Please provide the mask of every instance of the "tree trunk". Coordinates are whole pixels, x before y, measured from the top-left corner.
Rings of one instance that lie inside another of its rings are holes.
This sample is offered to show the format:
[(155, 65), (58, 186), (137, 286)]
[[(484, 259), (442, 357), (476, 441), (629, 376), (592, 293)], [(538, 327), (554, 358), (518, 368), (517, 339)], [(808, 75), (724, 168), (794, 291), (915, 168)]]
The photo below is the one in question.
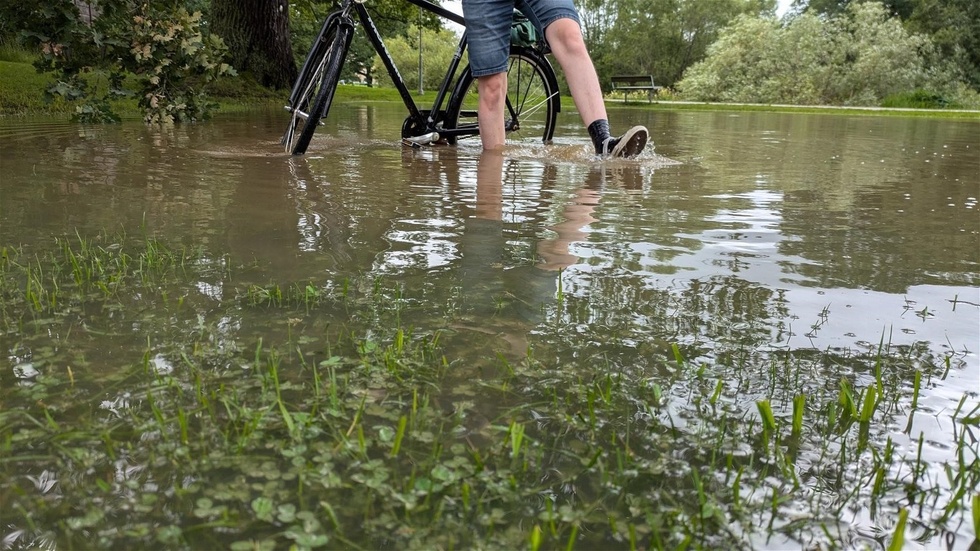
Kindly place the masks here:
[(91, 26), (94, 20), (98, 18), (101, 13), (101, 8), (90, 1), (77, 0), (73, 0), (75, 7), (79, 10), (80, 20), (86, 25)]
[(232, 65), (236, 70), (250, 72), (261, 85), (277, 89), (290, 88), (297, 77), (297, 68), (291, 49), (287, 0), (211, 0), (211, 29), (224, 39), (232, 57)]

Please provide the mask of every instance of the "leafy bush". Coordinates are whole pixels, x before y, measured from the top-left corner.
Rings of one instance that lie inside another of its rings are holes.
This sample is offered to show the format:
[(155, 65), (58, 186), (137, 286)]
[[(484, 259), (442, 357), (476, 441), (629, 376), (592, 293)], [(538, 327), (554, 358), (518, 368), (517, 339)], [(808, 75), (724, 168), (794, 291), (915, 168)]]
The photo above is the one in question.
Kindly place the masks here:
[[(131, 0), (105, 0), (98, 3), (98, 9), (91, 20), (83, 19), (71, 0), (46, 3), (46, 8), (34, 10), (29, 16), (39, 21), (38, 29), (47, 29), (44, 33), (23, 31), (24, 42), (37, 41), (42, 57), (36, 64), (39, 70), (56, 72), (57, 80), (48, 90), (49, 94), (78, 102), (74, 119), (89, 122), (118, 121), (118, 116), (112, 111), (110, 100), (133, 93), (124, 86), (128, 75), (135, 75), (136, 91), (146, 122), (168, 123), (206, 118), (216, 105), (207, 100), (207, 85), (219, 76), (234, 73), (233, 69), (222, 61), (227, 51), (220, 38), (205, 32), (201, 12), (190, 13), (184, 7), (161, 1), (138, 3)], [(92, 74), (104, 74), (105, 86), (93, 87), (89, 85)]]
[(741, 16), (723, 31), (718, 41), (709, 48), (707, 58), (691, 67), (677, 86), (686, 100), (800, 104), (879, 105), (884, 98), (917, 90), (939, 97), (950, 95), (957, 91), (958, 70), (946, 60), (940, 59), (928, 36), (908, 33), (898, 18), (891, 17), (883, 5), (876, 2), (852, 3), (843, 15), (827, 18), (807, 13), (791, 19), (784, 25), (774, 18), (757, 18)]
[(207, 100), (206, 85), (223, 74), (233, 74), (233, 69), (221, 60), (228, 52), (221, 38), (215, 35), (205, 35), (201, 28), (201, 12), (189, 13), (182, 7), (175, 10), (152, 9), (145, 5), (133, 19), (131, 46), (132, 59), (130, 69), (139, 76), (141, 97), (138, 104), (144, 108), (146, 121), (168, 123), (206, 118), (215, 105)]
[(949, 107), (951, 102), (943, 96), (935, 93), (923, 90), (917, 90), (912, 92), (905, 92), (888, 96), (880, 103), (884, 107), (913, 108), (921, 108), (932, 109)]

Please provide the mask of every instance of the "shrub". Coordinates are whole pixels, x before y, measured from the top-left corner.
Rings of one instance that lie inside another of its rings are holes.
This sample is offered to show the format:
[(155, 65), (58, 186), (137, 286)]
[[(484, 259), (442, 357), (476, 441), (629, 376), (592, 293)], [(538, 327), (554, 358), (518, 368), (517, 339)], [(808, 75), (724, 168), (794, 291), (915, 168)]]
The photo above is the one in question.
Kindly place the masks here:
[(132, 58), (130, 68), (139, 78), (141, 96), (138, 104), (144, 109), (146, 121), (168, 123), (206, 118), (216, 105), (207, 99), (206, 85), (223, 74), (233, 74), (232, 68), (221, 60), (228, 52), (221, 38), (215, 35), (205, 35), (201, 28), (201, 12), (191, 14), (181, 7), (174, 11), (154, 9), (145, 6), (133, 19), (131, 46)]
[(692, 66), (677, 85), (684, 98), (689, 100), (758, 103), (877, 105), (886, 97), (921, 90), (923, 94), (951, 98), (959, 93), (959, 72), (948, 60), (940, 59), (929, 37), (908, 33), (898, 18), (890, 16), (882, 4), (875, 2), (851, 3), (844, 15), (828, 18), (807, 13), (791, 19), (783, 25), (773, 17), (763, 18), (741, 16), (723, 31), (719, 39), (709, 48), (706, 59)]
[[(128, 0), (106, 0), (98, 4), (100, 10), (92, 21), (84, 20), (71, 1), (52, 2), (58, 9), (39, 10), (33, 15), (47, 23), (38, 27), (50, 30), (45, 34), (35, 33), (31, 36), (38, 41), (41, 57), (36, 65), (40, 71), (54, 71), (58, 79), (48, 90), (49, 94), (77, 102), (74, 119), (91, 122), (119, 120), (111, 108), (110, 99), (133, 94), (124, 85), (127, 75), (134, 75), (139, 102), (147, 122), (168, 123), (206, 118), (216, 105), (207, 100), (207, 85), (219, 76), (234, 73), (233, 69), (222, 61), (227, 51), (220, 38), (205, 32), (200, 11), (191, 13), (182, 7), (163, 1), (138, 3)], [(89, 87), (92, 74), (104, 74), (104, 86)]]
[(916, 90), (912, 92), (904, 92), (887, 96), (881, 103), (882, 107), (905, 108), (923, 108), (932, 109), (949, 107), (951, 102), (942, 95), (924, 90)]

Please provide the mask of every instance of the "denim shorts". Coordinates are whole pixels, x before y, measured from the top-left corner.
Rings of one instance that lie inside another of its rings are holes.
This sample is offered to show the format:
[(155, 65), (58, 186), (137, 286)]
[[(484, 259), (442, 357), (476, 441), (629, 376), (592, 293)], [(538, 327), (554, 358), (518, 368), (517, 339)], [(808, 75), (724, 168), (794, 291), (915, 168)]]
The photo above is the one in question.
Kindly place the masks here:
[(540, 33), (554, 21), (563, 18), (570, 18), (580, 25), (580, 20), (572, 0), (462, 0), (463, 13), (466, 23), (469, 61), (472, 73), (476, 77), (486, 76), (506, 71), (510, 47), (510, 31), (515, 6), (534, 24)]

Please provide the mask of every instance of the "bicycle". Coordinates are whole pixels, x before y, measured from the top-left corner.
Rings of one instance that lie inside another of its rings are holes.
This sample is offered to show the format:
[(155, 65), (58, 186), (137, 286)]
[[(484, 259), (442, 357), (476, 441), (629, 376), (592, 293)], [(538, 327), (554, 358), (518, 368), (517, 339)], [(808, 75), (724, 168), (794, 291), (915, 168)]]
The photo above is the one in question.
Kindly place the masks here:
[[(288, 152), (298, 156), (305, 153), (317, 128), (328, 114), (355, 29), (355, 17), (384, 64), (409, 113), (400, 129), (403, 143), (418, 146), (439, 141), (454, 144), (460, 139), (478, 136), (476, 82), (468, 65), (456, 76), (467, 46), (467, 34), (464, 30), (431, 108), (424, 111), (414, 100), (362, 0), (341, 0), (340, 7), (327, 16), (303, 64), (285, 107), (291, 114), (291, 120), (281, 141)], [(540, 135), (543, 143), (551, 143), (560, 106), (559, 90), (555, 71), (546, 56), (550, 51), (543, 38), (520, 12), (515, 10), (508, 70), (508, 86), (504, 129), (509, 133), (519, 132)], [(411, 3), (466, 27), (464, 18), (428, 0), (407, 0)]]

